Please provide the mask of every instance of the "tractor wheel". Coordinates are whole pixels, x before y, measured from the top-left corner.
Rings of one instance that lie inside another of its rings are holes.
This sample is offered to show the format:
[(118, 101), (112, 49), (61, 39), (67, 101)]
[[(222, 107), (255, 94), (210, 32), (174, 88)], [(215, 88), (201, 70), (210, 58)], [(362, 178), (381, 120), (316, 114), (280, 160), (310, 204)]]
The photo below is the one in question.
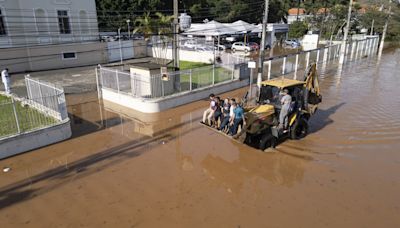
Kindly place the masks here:
[(263, 135), (260, 141), (259, 145), (259, 149), (263, 151), (268, 148), (270, 147), (274, 148), (275, 146), (275, 140), (273, 135), (269, 133), (268, 133), (264, 135)]
[(308, 133), (308, 125), (307, 121), (303, 118), (300, 118), (300, 119), (296, 121), (292, 128), (291, 133), (291, 139), (297, 140), (300, 139), (305, 138)]
[(234, 48), (233, 47), (232, 52), (236, 52), (236, 49)]

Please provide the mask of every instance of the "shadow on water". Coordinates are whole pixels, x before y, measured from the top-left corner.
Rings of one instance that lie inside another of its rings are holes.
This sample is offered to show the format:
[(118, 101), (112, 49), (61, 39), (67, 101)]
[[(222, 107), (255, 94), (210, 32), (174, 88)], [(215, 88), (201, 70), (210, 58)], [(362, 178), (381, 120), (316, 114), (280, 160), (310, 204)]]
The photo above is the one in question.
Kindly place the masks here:
[[(200, 121), (200, 118), (199, 118), (184, 122), (170, 127), (152, 137), (144, 136), (137, 139), (115, 147), (93, 154), (64, 166), (60, 166), (9, 185), (0, 188), (0, 210), (18, 203), (28, 200), (62, 186), (72, 181), (92, 174), (98, 172), (123, 161), (127, 159), (139, 156), (149, 149), (159, 146), (159, 141), (170, 141), (190, 132), (193, 129), (189, 129), (176, 135), (169, 134), (173, 131), (193, 121)], [(54, 181), (43, 187), (33, 189), (31, 185), (42, 183), (47, 180), (51, 180)], [(70, 180), (65, 180), (70, 177)]]
[(317, 113), (312, 117), (312, 122), (310, 125), (310, 129), (309, 133), (315, 133), (321, 130), (334, 122), (330, 117), (333, 114), (337, 112), (337, 110), (341, 108), (345, 103), (346, 102), (341, 102), (343, 103), (338, 104), (327, 109), (318, 109)]

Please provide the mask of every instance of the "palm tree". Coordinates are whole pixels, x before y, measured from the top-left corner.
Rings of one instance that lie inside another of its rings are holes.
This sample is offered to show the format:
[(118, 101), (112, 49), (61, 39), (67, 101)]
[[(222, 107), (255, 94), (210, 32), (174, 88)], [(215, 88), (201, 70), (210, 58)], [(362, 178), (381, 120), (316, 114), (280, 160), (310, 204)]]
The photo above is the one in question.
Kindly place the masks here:
[(158, 12), (155, 14), (157, 18), (152, 18), (149, 12), (140, 17), (135, 20), (136, 28), (132, 33), (142, 32), (146, 41), (152, 40), (153, 45), (157, 47), (154, 51), (155, 58), (157, 63), (164, 65), (169, 61), (166, 58), (168, 43), (170, 43), (172, 35), (172, 22), (174, 18), (173, 16), (163, 14)]

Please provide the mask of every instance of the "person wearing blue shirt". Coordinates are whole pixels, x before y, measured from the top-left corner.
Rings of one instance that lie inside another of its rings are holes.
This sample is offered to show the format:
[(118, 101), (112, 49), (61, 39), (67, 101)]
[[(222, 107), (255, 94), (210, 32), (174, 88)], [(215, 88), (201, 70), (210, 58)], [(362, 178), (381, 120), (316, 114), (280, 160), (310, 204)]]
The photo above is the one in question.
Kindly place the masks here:
[(244, 123), (245, 125), (244, 111), (242, 107), (238, 106), (236, 102), (234, 102), (232, 103), (233, 109), (233, 116), (230, 117), (230, 135), (233, 136), (237, 134), (238, 129), (239, 125), (243, 126)]

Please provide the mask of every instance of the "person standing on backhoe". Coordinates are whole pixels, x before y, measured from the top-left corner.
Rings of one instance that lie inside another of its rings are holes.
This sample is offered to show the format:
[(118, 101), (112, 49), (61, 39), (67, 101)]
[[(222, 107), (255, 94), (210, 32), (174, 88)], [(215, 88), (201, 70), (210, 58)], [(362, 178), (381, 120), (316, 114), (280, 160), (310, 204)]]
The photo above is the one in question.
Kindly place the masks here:
[(288, 112), (289, 112), (292, 100), (292, 98), (289, 94), (289, 91), (286, 89), (284, 89), (282, 95), (283, 93), (283, 96), (280, 101), (282, 106), (281, 105), (281, 109), (279, 119), (279, 128), (283, 130), (287, 129), (288, 123)]

